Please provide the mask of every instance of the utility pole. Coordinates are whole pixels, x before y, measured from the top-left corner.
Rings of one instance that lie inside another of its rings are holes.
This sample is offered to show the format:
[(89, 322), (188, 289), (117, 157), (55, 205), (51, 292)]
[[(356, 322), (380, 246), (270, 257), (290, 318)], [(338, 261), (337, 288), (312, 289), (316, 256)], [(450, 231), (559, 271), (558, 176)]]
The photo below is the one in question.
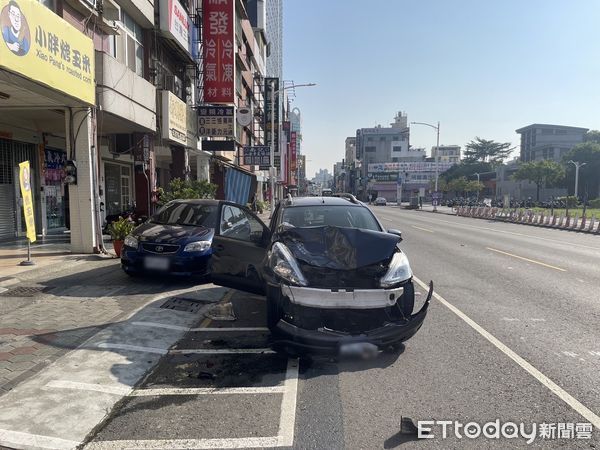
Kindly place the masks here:
[[(436, 126), (428, 123), (420, 122), (411, 122), (411, 124), (416, 124), (428, 126), (436, 130), (437, 134), (436, 145), (435, 168), (435, 186), (434, 190), (437, 197), (439, 174), (439, 144), (440, 126), (440, 122), (438, 121)], [(437, 210), (437, 204), (438, 198), (434, 199), (433, 211), (436, 212)]]
[(570, 160), (569, 163), (573, 164), (575, 167), (575, 184), (574, 195), (577, 200), (578, 197), (578, 187), (579, 169), (588, 163), (582, 163), (577, 161)]

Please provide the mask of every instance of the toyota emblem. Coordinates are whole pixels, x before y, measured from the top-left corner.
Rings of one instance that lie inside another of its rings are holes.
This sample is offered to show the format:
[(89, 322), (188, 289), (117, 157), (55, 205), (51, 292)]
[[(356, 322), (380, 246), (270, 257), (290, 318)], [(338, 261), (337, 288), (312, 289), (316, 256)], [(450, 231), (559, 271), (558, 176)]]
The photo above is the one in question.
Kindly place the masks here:
[(159, 246), (161, 245), (157, 246), (156, 245), (155, 250), (158, 252), (162, 252), (164, 250), (163, 246)]

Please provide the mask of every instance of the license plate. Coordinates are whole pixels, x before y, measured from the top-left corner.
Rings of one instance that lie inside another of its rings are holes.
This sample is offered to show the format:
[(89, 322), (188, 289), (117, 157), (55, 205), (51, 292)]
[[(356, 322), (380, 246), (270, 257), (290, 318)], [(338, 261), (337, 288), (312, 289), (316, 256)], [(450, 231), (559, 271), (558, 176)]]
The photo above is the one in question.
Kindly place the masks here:
[(378, 347), (373, 344), (365, 342), (357, 342), (353, 343), (348, 343), (340, 345), (340, 356), (351, 357), (361, 357), (365, 359), (375, 357), (378, 353)]
[(151, 270), (156, 270), (165, 271), (169, 269), (169, 258), (159, 257), (147, 256), (144, 260), (144, 268)]

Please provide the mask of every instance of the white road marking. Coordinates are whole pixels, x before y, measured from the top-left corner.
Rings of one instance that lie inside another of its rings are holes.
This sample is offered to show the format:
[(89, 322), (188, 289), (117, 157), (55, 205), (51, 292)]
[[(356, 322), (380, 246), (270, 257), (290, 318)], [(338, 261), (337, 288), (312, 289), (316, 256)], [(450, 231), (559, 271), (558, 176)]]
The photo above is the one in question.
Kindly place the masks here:
[(11, 447), (26, 448), (62, 449), (69, 449), (76, 448), (81, 442), (74, 441), (48, 436), (39, 435), (9, 430), (0, 429), (0, 445), (3, 445)]
[(517, 318), (513, 318), (503, 317), (503, 320), (508, 321), (519, 321), (521, 320)]
[(289, 359), (286, 373), (285, 386), (285, 392), (282, 399), (278, 438), (278, 446), (292, 447), (294, 440), (297, 395), (299, 360), (297, 359)]
[(108, 349), (123, 350), (144, 352), (156, 354), (166, 355), (168, 352), (168, 350), (159, 348), (139, 346), (124, 344), (112, 343), (108, 342), (98, 343), (97, 346), (99, 348)]
[[(278, 389), (278, 392), (283, 392), (278, 436), (269, 437), (258, 437), (214, 439), (182, 439), (160, 440), (123, 440), (91, 442), (84, 447), (88, 450), (112, 450), (133, 449), (148, 450), (201, 449), (231, 449), (254, 448), (292, 447), (294, 441), (299, 363), (299, 359), (289, 359), (284, 386), (273, 387), (268, 389)], [(161, 391), (201, 391), (201, 389), (148, 389), (136, 391), (131, 395), (155, 395), (146, 393)], [(266, 389), (264, 388), (225, 388), (217, 389), (219, 394), (234, 390), (245, 389)], [(181, 394), (168, 394), (157, 395), (179, 395)]]
[(246, 387), (224, 388), (173, 388), (151, 389), (139, 389), (132, 392), (128, 395), (134, 397), (151, 396), (155, 396), (204, 395), (226, 395), (249, 394), (272, 394), (285, 393), (286, 387), (284, 386), (267, 386), (263, 387)]
[[(528, 362), (479, 325), (459, 309), (434, 292), (433, 296), (456, 315), (487, 340), (526, 371), (578, 413), (591, 423), (598, 429), (600, 429), (600, 417), (593, 412), (559, 386)], [(424, 282), (415, 277), (412, 278), (424, 289), (428, 290), (430, 288)]]
[(578, 354), (570, 351), (562, 351), (562, 353), (563, 355), (575, 358), (579, 355)]
[(536, 322), (545, 322), (546, 320), (542, 318), (532, 318), (529, 320)]
[(110, 386), (91, 383), (76, 382), (65, 380), (53, 380), (46, 384), (44, 388), (66, 389), (90, 391), (100, 392), (122, 396), (128, 395), (132, 391), (133, 387), (119, 386)]
[(413, 228), (427, 232), (431, 233), (435, 233), (433, 232), (435, 231), (431, 230), (424, 228), (418, 226), (412, 225)]
[(198, 328), (191, 328), (190, 331), (199, 332), (197, 331), (208, 332), (256, 332), (260, 331), (262, 332), (270, 330), (266, 327), (249, 327), (227, 328), (205, 328), (202, 327)]
[(142, 322), (136, 321), (131, 323), (132, 325), (137, 326), (150, 327), (155, 328), (168, 329), (182, 331), (189, 331), (190, 329), (191, 328), (177, 325), (165, 324), (154, 322)]
[(589, 354), (593, 356), (599, 356), (600, 358), (600, 351), (588, 351)]
[(165, 324), (154, 322), (141, 322), (137, 321), (132, 323), (132, 325), (137, 326), (150, 327), (164, 329), (168, 329), (180, 331), (187, 331), (196, 332), (200, 331), (205, 332), (245, 332), (266, 331), (270, 330), (266, 327), (243, 327), (211, 328), (205, 327), (191, 328), (177, 325)]
[(500, 250), (488, 247), (485, 249), (495, 252), (509, 256), (529, 262), (540, 265), (545, 267), (564, 272), (566, 272), (566, 269), (561, 268), (551, 265), (545, 263), (540, 261), (534, 260)]
[(278, 436), (273, 437), (260, 437), (238, 438), (214, 439), (184, 439), (162, 440), (124, 440), (92, 442), (85, 446), (85, 449), (94, 450), (120, 450), (127, 449), (156, 450), (202, 449), (233, 449), (256, 448), (270, 448), (278, 446)]
[(600, 247), (594, 247), (587, 245), (580, 244), (559, 240), (531, 235), (528, 234), (496, 229), (471, 225), (465, 223), (455, 222), (439, 219), (427, 219), (428, 221), (448, 223), (454, 225), (469, 227), (469, 228), (485, 230), (500, 233), (509, 234), (547, 241), (555, 243), (562, 244), (569, 246), (574, 246), (583, 248), (587, 249), (591, 249), (600, 250)]
[(269, 348), (249, 348), (247, 349), (173, 349), (169, 351), (169, 354), (272, 354), (277, 352)]

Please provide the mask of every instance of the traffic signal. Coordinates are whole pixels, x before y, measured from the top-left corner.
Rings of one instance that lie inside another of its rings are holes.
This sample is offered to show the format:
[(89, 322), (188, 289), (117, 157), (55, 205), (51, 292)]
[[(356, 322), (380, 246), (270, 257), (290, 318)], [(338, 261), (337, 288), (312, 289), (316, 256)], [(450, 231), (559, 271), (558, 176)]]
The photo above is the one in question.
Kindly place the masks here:
[(68, 160), (66, 163), (65, 168), (65, 183), (68, 184), (77, 184), (77, 171), (76, 162), (72, 160)]

